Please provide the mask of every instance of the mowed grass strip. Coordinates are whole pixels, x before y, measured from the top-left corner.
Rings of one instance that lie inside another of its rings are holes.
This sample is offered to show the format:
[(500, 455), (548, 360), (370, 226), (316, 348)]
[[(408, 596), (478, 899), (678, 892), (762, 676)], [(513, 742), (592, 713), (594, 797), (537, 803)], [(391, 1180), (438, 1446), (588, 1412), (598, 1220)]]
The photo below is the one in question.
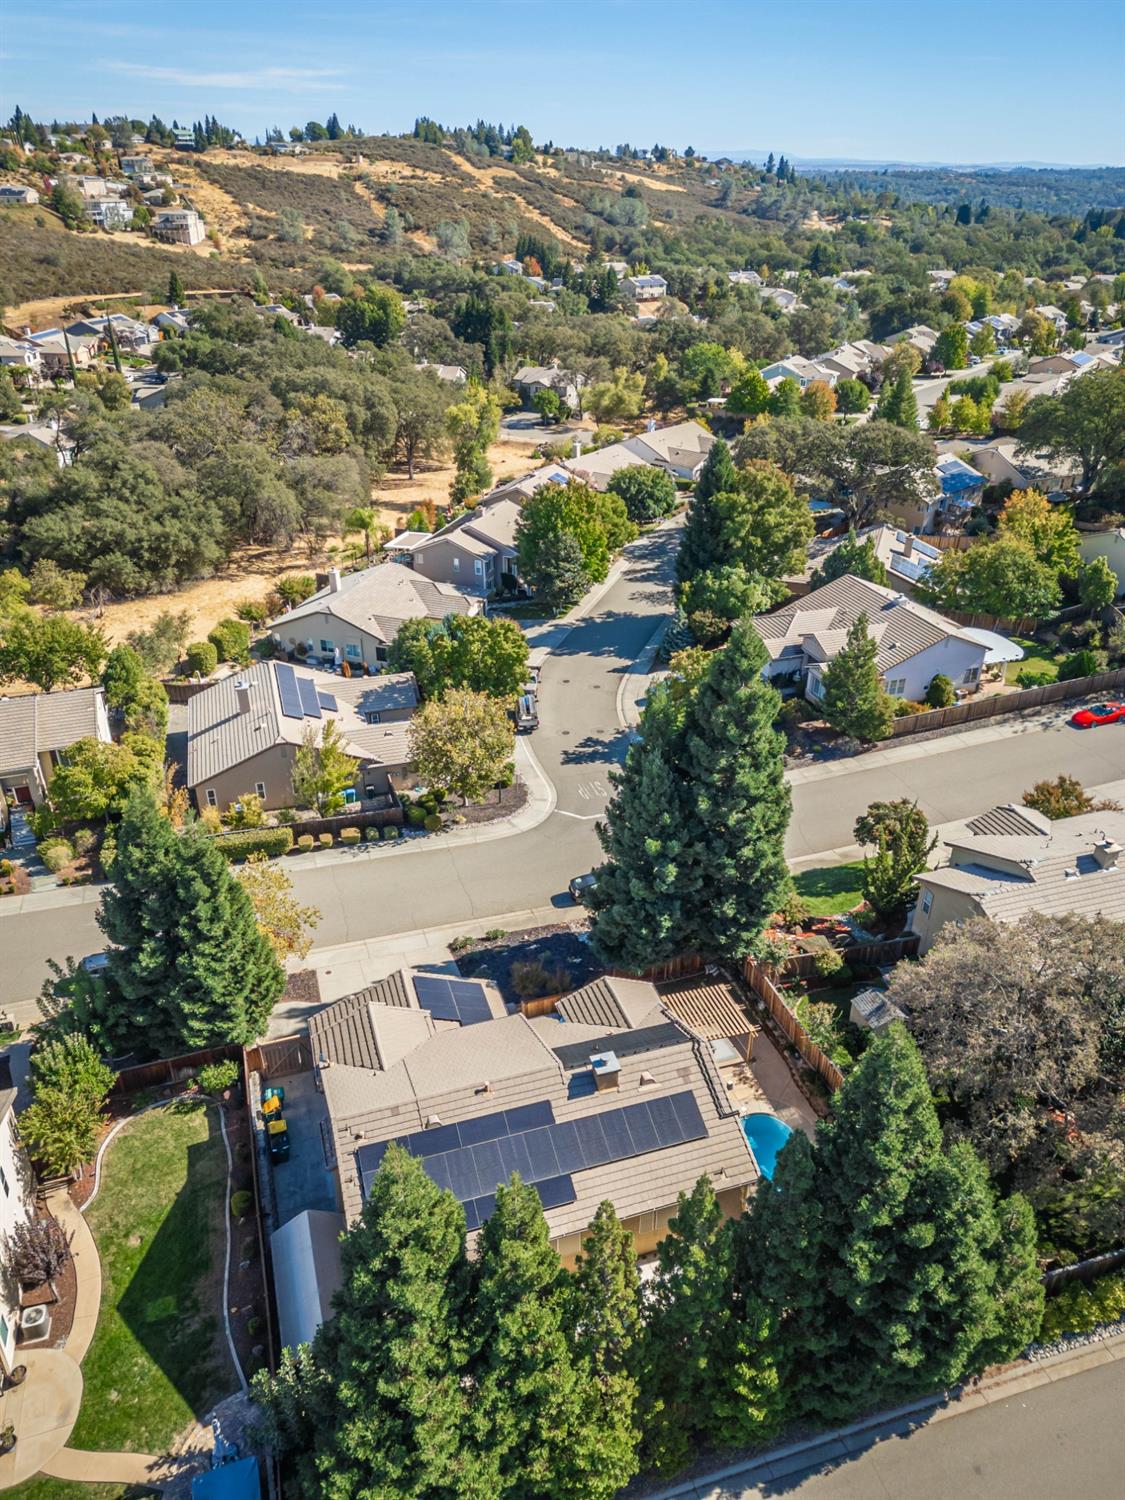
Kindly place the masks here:
[(795, 877), (793, 883), (796, 891), (805, 903), (811, 917), (843, 915), (860, 904), (863, 899), (862, 889), (863, 861), (858, 861), (830, 867), (818, 867), (804, 871)]
[(83, 1363), (84, 1399), (69, 1446), (102, 1451), (163, 1452), (174, 1436), (237, 1386), (221, 1328), (223, 1214), (226, 1210), (226, 1162), (216, 1111), (196, 1101), (149, 1111), (127, 1124), (103, 1158), (101, 1189), (87, 1216), (101, 1256), (103, 1284), (101, 1308), (95, 1338)]

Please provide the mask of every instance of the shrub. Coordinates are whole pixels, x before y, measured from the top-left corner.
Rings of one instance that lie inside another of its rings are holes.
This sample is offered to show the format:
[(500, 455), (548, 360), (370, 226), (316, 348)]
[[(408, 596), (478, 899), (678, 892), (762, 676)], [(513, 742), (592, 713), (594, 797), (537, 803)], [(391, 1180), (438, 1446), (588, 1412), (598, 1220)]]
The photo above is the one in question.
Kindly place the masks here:
[(1022, 688), (1032, 688), (1047, 685), (1056, 679), (1051, 672), (1023, 669), (1017, 674), (1016, 681), (1018, 686)]
[(232, 1058), (203, 1066), (198, 1073), (198, 1085), (207, 1094), (218, 1095), (235, 1084), (239, 1076), (239, 1069), (237, 1064)]
[(11, 875), (14, 867), (10, 859), (5, 858), (0, 860), (0, 876), (5, 877)]
[(375, 826), (371, 826), (366, 829), (365, 834), (366, 841), (370, 843), (375, 843), (379, 841), (380, 835), (380, 830)]
[(43, 862), (51, 873), (57, 874), (72, 862), (75, 853), (73, 845), (67, 840), (61, 837), (47, 840), (39, 845), (39, 855)]
[(361, 839), (361, 829), (354, 827), (346, 827), (340, 831), (340, 841), (342, 844), (355, 845), (359, 843)]
[(287, 825), (292, 825), (296, 820), (296, 812), (294, 808), (290, 807), (283, 807), (277, 810), (276, 815), (277, 820), (280, 824)]
[(486, 941), (494, 941), (502, 939), (508, 935), (506, 929), (494, 928), (485, 932), (483, 936)]
[(448, 945), (449, 952), (452, 954), (457, 954), (469, 951), (476, 946), (476, 939), (467, 935), (460, 935), (451, 940)]
[(59, 820), (52, 809), (44, 802), (30, 814), (28, 821), (37, 840), (41, 842), (49, 837), (56, 827)]
[(257, 829), (263, 826), (265, 819), (265, 812), (262, 798), (255, 793), (246, 793), (241, 796), (237, 803), (232, 803), (225, 817), (225, 821), (230, 827), (238, 829)]
[(416, 805), (412, 805), (405, 809), (406, 820), (411, 827), (419, 827), (423, 825), (427, 815), (424, 809)]
[(900, 699), (895, 698), (894, 703), (894, 718), (900, 718), (914, 716), (926, 711), (926, 705), (912, 700)]
[(189, 644), (186, 649), (185, 656), (187, 667), (190, 674), (206, 677), (212, 674), (217, 667), (219, 655), (216, 645), (210, 640), (198, 641)]
[(785, 925), (797, 925), (806, 921), (810, 914), (808, 904), (795, 889), (791, 889), (786, 896), (779, 910), (778, 914)]
[(572, 976), (564, 969), (549, 970), (538, 960), (513, 962), (510, 972), (512, 987), (519, 996), (526, 999), (561, 993), (570, 987)]
[(238, 1219), (244, 1218), (253, 1206), (253, 1199), (250, 1191), (243, 1189), (232, 1193), (230, 1203), (232, 1216)]
[(111, 832), (104, 835), (100, 846), (98, 859), (102, 870), (107, 875), (111, 872), (117, 853), (117, 843), (115, 834)]
[(1125, 1314), (1125, 1270), (1097, 1278), (1089, 1283), (1075, 1282), (1068, 1284), (1057, 1294), (1047, 1299), (1040, 1338), (1044, 1341), (1053, 1340), (1067, 1333), (1087, 1333), (1099, 1326), (1119, 1322)]
[(254, 853), (265, 853), (269, 858), (287, 854), (293, 845), (293, 836), (289, 827), (248, 829), (220, 835), (215, 838), (216, 846), (230, 862), (241, 862)]
[(946, 675), (938, 673), (931, 680), (926, 690), (925, 701), (930, 708), (941, 708), (952, 705), (955, 700), (955, 694), (952, 682)]
[(307, 852), (314, 847), (314, 837), (310, 834), (305, 834), (298, 837), (296, 842), (298, 850)]
[(292, 575), (278, 581), (275, 591), (284, 605), (294, 606), (302, 602), (316, 592), (316, 578), (309, 575)]
[(425, 816), (423, 825), (426, 831), (431, 833), (440, 831), (442, 827), (442, 818), (436, 813), (432, 813)]
[(400, 835), (400, 829), (396, 826), (389, 826), (383, 830), (383, 838), (387, 840), (394, 840), (398, 839)]
[(318, 837), (318, 841), (321, 848), (331, 848), (334, 843), (334, 838), (332, 832), (321, 832)]
[(252, 626), (261, 626), (267, 618), (267, 610), (265, 605), (262, 601), (246, 600), (236, 606), (235, 613), (238, 619)]
[(226, 619), (219, 622), (208, 635), (208, 640), (214, 647), (220, 660), (241, 662), (248, 658), (250, 641), (250, 627), (246, 622), (235, 619)]
[(818, 976), (822, 978), (837, 976), (844, 967), (844, 962), (837, 950), (831, 948), (817, 954), (814, 964)]
[(73, 835), (73, 842), (76, 853), (80, 856), (86, 855), (93, 849), (97, 842), (97, 835), (93, 830), (86, 828), (80, 828)]
[(1096, 674), (1106, 670), (1108, 663), (1108, 655), (1105, 651), (1083, 648), (1069, 655), (1059, 666), (1057, 675), (1059, 681), (1067, 681)]

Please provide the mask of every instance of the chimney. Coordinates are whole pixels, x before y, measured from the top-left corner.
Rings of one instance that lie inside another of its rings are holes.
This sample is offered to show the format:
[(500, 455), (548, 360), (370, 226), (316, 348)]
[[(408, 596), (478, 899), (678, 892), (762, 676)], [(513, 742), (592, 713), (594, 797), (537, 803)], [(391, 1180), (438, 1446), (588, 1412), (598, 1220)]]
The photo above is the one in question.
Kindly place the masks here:
[(1095, 862), (1104, 870), (1117, 869), (1120, 856), (1122, 852), (1122, 846), (1110, 838), (1105, 838), (1096, 844), (1093, 851)]
[(339, 592), (341, 585), (341, 576), (338, 568), (334, 567), (329, 569), (328, 576), (328, 587), (330, 592), (334, 593)]
[(575, 437), (572, 446), (572, 458), (577, 459), (582, 456), (582, 445), (580, 437)]
[(250, 685), (245, 679), (239, 679), (234, 686), (237, 707), (240, 715), (249, 715), (251, 711)]
[(597, 1091), (618, 1091), (620, 1078), (620, 1065), (615, 1053), (611, 1051), (591, 1055), (590, 1062), (593, 1072)]
[(655, 432), (657, 424), (654, 418), (648, 418), (646, 425), (646, 432)]
[(903, 553), (903, 557), (907, 559), (911, 558), (913, 554), (914, 544), (914, 535), (907, 533), (904, 538)]

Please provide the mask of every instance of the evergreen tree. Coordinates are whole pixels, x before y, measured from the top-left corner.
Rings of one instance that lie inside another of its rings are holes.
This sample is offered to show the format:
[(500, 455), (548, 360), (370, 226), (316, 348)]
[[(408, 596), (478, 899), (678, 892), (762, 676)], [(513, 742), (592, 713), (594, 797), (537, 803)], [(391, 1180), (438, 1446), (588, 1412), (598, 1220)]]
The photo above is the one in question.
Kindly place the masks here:
[(715, 565), (729, 560), (719, 555), (715, 542), (716, 528), (712, 502), (716, 495), (733, 491), (736, 487), (737, 477), (729, 449), (723, 439), (717, 439), (710, 450), (696, 485), (681, 539), (677, 560), (677, 579), (683, 584)]
[(476, 1393), (471, 1419), (476, 1479), (483, 1496), (548, 1496), (562, 1500), (584, 1500), (586, 1476), (571, 1470), (572, 1453), (583, 1448), (582, 1425), (593, 1401), (590, 1370), (573, 1359), (565, 1327), (567, 1284), (557, 1255), (551, 1244), (537, 1191), (514, 1175), (509, 1185), (497, 1188), (495, 1209), (482, 1230), (475, 1270), (470, 1373)]
[(875, 417), (914, 431), (918, 430), (918, 409), (910, 373), (903, 368), (892, 382), (884, 385), (875, 410)]
[(197, 824), (178, 835), (149, 793), (138, 792), (128, 801), (120, 826), (112, 883), (97, 920), (111, 943), (109, 964), (100, 991), (108, 1031), (122, 1051), (135, 1047), (161, 1056), (233, 1042), (247, 1045), (263, 1033), (284, 985), (284, 973), (257, 925), (248, 895), (232, 873), (228, 862)]
[(682, 916), (685, 933), (695, 949), (709, 956), (742, 957), (750, 951), (784, 895), (788, 879), (783, 844), (792, 802), (783, 775), (784, 736), (774, 727), (779, 705), (778, 693), (761, 678), (768, 654), (751, 622), (736, 624), (727, 647), (714, 655), (709, 672), (699, 685), (687, 714), (680, 767), (690, 789), (691, 808), (685, 824), (694, 845)]
[(870, 537), (860, 543), (853, 527), (829, 554), (819, 568), (813, 572), (810, 582), (813, 589), (846, 575), (851, 575), (879, 585), (887, 585), (888, 576), (886, 568), (878, 556), (874, 539)]
[(641, 1293), (632, 1236), (621, 1224), (611, 1203), (603, 1200), (594, 1216), (568, 1288), (567, 1332), (575, 1360), (589, 1366), (588, 1403), (579, 1423), (580, 1439), (570, 1458), (573, 1469), (584, 1472), (584, 1483), (577, 1491), (591, 1500), (610, 1499), (637, 1473), (640, 1438), (637, 1371), (641, 1330)]
[(894, 715), (893, 701), (884, 690), (877, 664), (877, 644), (869, 633), (867, 616), (862, 612), (849, 628), (845, 644), (823, 673), (820, 704), (829, 723), (843, 734), (867, 741), (881, 740), (889, 736)]
[(168, 301), (174, 307), (182, 307), (185, 302), (185, 293), (183, 284), (178, 270), (174, 269), (170, 272), (168, 288)]
[(776, 1430), (780, 1411), (777, 1375), (769, 1351), (760, 1340), (765, 1330), (756, 1301), (754, 1318), (734, 1296), (735, 1235), (733, 1222), (725, 1218), (708, 1178), (702, 1177), (690, 1194), (680, 1193), (677, 1213), (658, 1247), (659, 1269), (652, 1288), (642, 1350), (642, 1386), (647, 1460), (667, 1473), (683, 1467), (700, 1440), (731, 1445), (761, 1440)]

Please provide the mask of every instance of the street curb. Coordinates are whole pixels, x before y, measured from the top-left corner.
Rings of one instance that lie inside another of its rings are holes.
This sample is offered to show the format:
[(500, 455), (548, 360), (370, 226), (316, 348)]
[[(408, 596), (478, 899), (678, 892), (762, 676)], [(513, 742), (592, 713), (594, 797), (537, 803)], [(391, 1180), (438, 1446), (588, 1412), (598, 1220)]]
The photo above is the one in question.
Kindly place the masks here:
[(640, 696), (647, 694), (647, 685), (644, 694), (634, 695), (627, 704), (626, 699), (630, 686), (638, 686), (636, 679), (640, 677), (651, 677), (655, 658), (661, 643), (671, 624), (671, 617), (663, 620), (644, 647), (639, 656), (622, 677), (616, 697), (616, 709), (619, 725), (627, 731), (634, 731), (639, 725), (641, 716), (637, 709)]
[(1117, 1333), (1040, 1360), (1014, 1364), (976, 1387), (958, 1386), (859, 1420), (845, 1426), (769, 1450), (756, 1458), (715, 1470), (664, 1489), (645, 1493), (644, 1500), (676, 1500), (680, 1497), (700, 1497), (705, 1489), (732, 1479), (745, 1480), (748, 1487), (757, 1480), (779, 1480), (809, 1465), (792, 1461), (803, 1458), (815, 1464), (818, 1452), (826, 1459), (851, 1457), (854, 1448), (850, 1440), (897, 1425), (923, 1411), (930, 1411), (929, 1422), (965, 1415), (997, 1400), (1083, 1371), (1094, 1365), (1125, 1359), (1125, 1333)]

